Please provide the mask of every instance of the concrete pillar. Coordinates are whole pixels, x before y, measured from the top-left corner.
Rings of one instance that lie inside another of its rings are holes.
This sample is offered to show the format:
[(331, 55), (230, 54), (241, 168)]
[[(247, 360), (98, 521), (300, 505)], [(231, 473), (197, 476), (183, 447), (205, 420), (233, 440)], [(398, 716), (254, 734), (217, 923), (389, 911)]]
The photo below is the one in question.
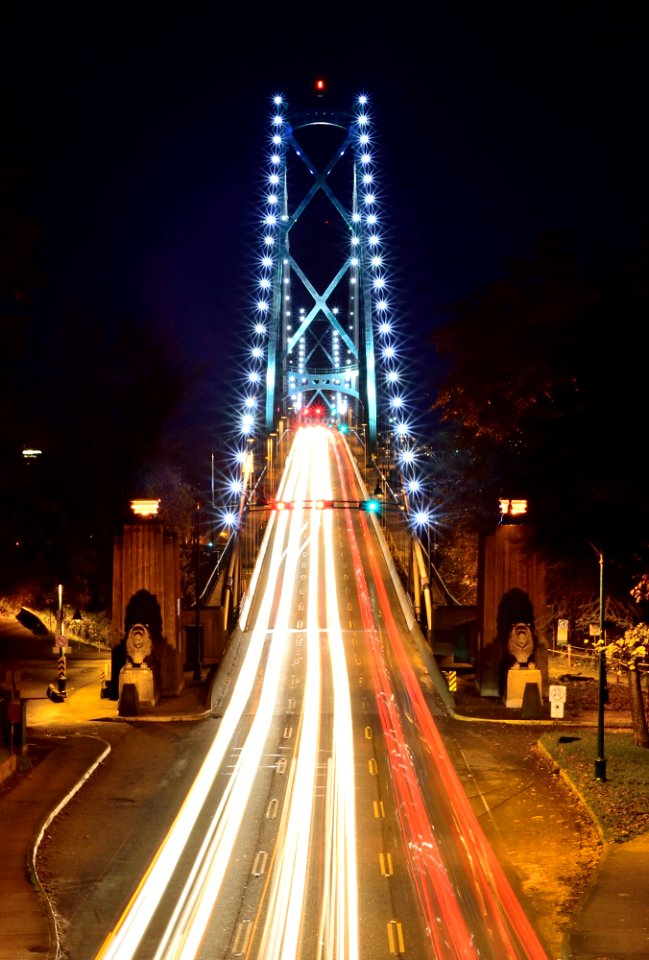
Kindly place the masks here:
[(180, 571), (179, 548), (176, 535), (165, 531), (163, 522), (144, 517), (141, 521), (125, 524), (121, 535), (116, 538), (114, 544), (113, 575), (112, 635), (113, 648), (121, 645), (133, 623), (146, 623), (150, 630), (154, 654), (159, 672), (160, 691), (162, 695), (176, 694), (183, 685), (183, 664), (182, 635), (180, 627)]
[(508, 641), (511, 628), (518, 622), (529, 624), (534, 640), (533, 660), (543, 677), (543, 694), (547, 695), (548, 684), (547, 667), (547, 633), (548, 615), (545, 582), (545, 563), (532, 548), (533, 528), (530, 524), (501, 523), (493, 533), (483, 536), (480, 542), (478, 576), (478, 641), (476, 679), (478, 688), (482, 696), (506, 697), (507, 671), (513, 662), (508, 653)]

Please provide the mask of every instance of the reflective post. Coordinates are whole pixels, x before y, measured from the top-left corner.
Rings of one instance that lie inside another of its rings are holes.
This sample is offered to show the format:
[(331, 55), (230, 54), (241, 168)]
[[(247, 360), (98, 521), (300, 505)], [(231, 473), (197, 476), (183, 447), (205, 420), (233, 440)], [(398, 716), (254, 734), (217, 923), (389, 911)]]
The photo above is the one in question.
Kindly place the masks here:
[(67, 697), (67, 668), (65, 650), (66, 652), (66, 642), (64, 636), (63, 588), (63, 584), (58, 584), (58, 591), (57, 630), (57, 643), (59, 646), (59, 656), (57, 668), (57, 681), (58, 691), (62, 697)]

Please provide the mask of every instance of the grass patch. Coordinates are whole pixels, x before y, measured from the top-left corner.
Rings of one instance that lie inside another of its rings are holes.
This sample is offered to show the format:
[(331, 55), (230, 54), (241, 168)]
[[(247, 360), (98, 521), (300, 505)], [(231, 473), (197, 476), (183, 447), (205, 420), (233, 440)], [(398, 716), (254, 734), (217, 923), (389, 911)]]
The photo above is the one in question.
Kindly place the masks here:
[(562, 735), (556, 732), (543, 734), (539, 739), (541, 744), (578, 791), (601, 828), (604, 840), (617, 843), (628, 841), (649, 829), (649, 749), (634, 746), (632, 733), (604, 732), (604, 756), (606, 760), (606, 782), (596, 781), (594, 771), (597, 754), (597, 731), (588, 730), (567, 736), (562, 742)]

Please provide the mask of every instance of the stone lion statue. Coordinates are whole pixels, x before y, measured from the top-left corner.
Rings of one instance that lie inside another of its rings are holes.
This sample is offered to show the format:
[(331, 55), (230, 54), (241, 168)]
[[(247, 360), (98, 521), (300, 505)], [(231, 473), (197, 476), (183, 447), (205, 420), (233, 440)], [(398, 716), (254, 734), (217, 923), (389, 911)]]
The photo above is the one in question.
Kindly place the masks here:
[(148, 626), (139, 623), (131, 626), (126, 639), (126, 654), (127, 660), (137, 666), (141, 666), (144, 662), (152, 653), (153, 647), (150, 632)]
[(515, 658), (516, 662), (515, 666), (519, 666), (530, 663), (534, 649), (534, 643), (532, 633), (529, 624), (520, 622), (513, 625), (510, 631), (508, 642), (508, 649), (510, 654)]

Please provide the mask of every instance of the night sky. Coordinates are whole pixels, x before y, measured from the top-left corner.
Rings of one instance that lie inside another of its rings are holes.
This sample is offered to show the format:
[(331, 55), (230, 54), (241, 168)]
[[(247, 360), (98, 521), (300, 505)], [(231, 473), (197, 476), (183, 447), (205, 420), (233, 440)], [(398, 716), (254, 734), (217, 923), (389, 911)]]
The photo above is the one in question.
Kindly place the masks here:
[(233, 397), (232, 360), (240, 350), (234, 331), (248, 327), (247, 306), (258, 239), (256, 215), (271, 95), (282, 91), (296, 109), (311, 102), (312, 82), (320, 75), (328, 82), (327, 106), (349, 109), (357, 93), (369, 94), (381, 154), (384, 217), (400, 307), (397, 311), (415, 363), (425, 361), (428, 333), (445, 315), (450, 304), (502, 275), (508, 262), (529, 256), (542, 230), (565, 231), (589, 270), (623, 261), (646, 238), (648, 149), (646, 103), (646, 34), (637, 4), (575, 3), (399, 5), (329, 5), (231, 8), (185, 3), (172, 10), (161, 4), (78, 4), (10, 3), (3, 13), (0, 97), (10, 142), (2, 148), (30, 167), (31, 178), (19, 202), (42, 226), (40, 252), (49, 280), (37, 308), (42, 328), (54, 337), (64, 310), (86, 310), (96, 323), (110, 323), (117, 312), (141, 317), (200, 373), (180, 415), (209, 435)]

